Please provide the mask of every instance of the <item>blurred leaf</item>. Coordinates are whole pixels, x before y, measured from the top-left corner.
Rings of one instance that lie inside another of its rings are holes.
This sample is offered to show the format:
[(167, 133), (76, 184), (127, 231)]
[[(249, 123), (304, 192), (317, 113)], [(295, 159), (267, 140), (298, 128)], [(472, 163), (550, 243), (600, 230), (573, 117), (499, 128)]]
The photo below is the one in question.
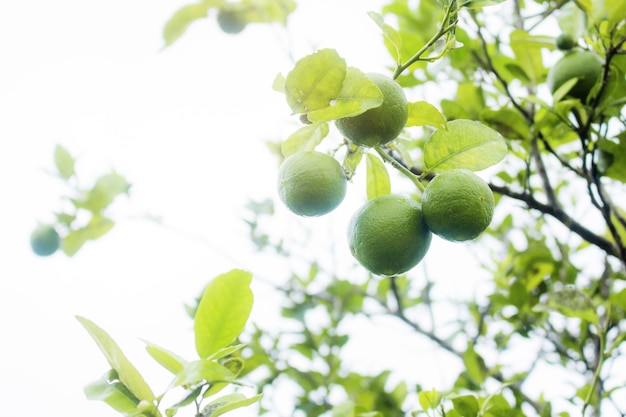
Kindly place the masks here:
[(262, 393), (249, 398), (246, 398), (243, 394), (236, 393), (224, 396), (210, 403), (202, 410), (201, 417), (216, 417), (233, 410), (253, 404), (261, 399)]
[(118, 375), (120, 382), (130, 390), (138, 399), (142, 400), (151, 401), (155, 399), (154, 394), (141, 375), (126, 357), (117, 344), (105, 331), (89, 320), (80, 316), (76, 316), (77, 319), (89, 333), (100, 349), (106, 358), (109, 364)]
[(414, 126), (422, 126), (427, 125), (439, 129), (447, 129), (447, 123), (445, 118), (441, 112), (433, 105), (425, 101), (419, 101), (417, 102), (410, 102), (408, 105), (408, 120), (406, 125), (407, 127)]
[(94, 215), (86, 226), (72, 230), (63, 238), (62, 249), (66, 255), (70, 256), (70, 257), (76, 254), (88, 240), (96, 240), (112, 229), (114, 225), (113, 221), (101, 215)]
[(528, 78), (533, 84), (537, 84), (543, 81), (546, 71), (543, 65), (541, 48), (553, 49), (554, 45), (554, 41), (552, 37), (548, 36), (539, 36), (531, 35), (522, 30), (514, 30), (510, 35), (510, 45), (514, 52), (517, 64), (524, 71)]
[(248, 23), (278, 23), (282, 25), (286, 25), (288, 16), (296, 9), (296, 4), (294, 0), (241, 0), (238, 2), (230, 2), (226, 3), (229, 7), (241, 15), (242, 20)]
[(110, 381), (108, 377), (109, 372), (100, 379), (85, 386), (84, 391), (86, 398), (90, 400), (103, 401), (117, 411), (125, 415), (131, 414), (137, 410), (137, 405), (139, 401), (128, 389), (125, 385), (118, 381)]
[(429, 410), (434, 410), (438, 408), (443, 398), (443, 394), (439, 392), (433, 388), (429, 391), (419, 391), (418, 398), (420, 405), (424, 411)]
[(600, 151), (600, 155), (598, 163), (598, 167), (602, 175), (615, 179), (624, 183), (626, 183), (626, 132), (622, 132), (614, 138), (614, 140), (605, 139), (598, 142), (598, 148)]
[(549, 295), (545, 303), (536, 306), (535, 311), (555, 311), (567, 317), (578, 318), (589, 322), (595, 325), (599, 324), (599, 318), (594, 305), (590, 297), (582, 291), (574, 287), (568, 286), (559, 291), (554, 292)]
[(520, 112), (514, 109), (506, 107), (504, 107), (497, 110), (492, 110), (488, 108), (482, 111), (480, 117), (482, 121), (483, 121), (499, 132), (508, 139), (519, 139), (524, 140), (529, 138), (530, 130), (528, 122)]
[(179, 386), (194, 385), (205, 381), (209, 383), (225, 382), (232, 381), (235, 377), (230, 370), (217, 362), (205, 359), (198, 360), (186, 363), (181, 371), (179, 371), (171, 385), (174, 386)]
[(473, 345), (468, 342), (468, 346), (466, 350), (463, 355), (463, 361), (466, 368), (467, 373), (474, 383), (480, 385), (486, 381), (487, 375), (487, 368), (483, 358), (475, 351)]
[(453, 404), (454, 408), (461, 416), (466, 417), (474, 417), (478, 416), (479, 409), (479, 405), (477, 400), (475, 396), (469, 395), (465, 395), (452, 398), (451, 400)]
[(156, 360), (159, 364), (172, 373), (176, 374), (182, 370), (187, 363), (186, 360), (170, 351), (160, 347), (148, 341), (144, 341), (146, 344), (146, 349), (152, 358)]
[(285, 157), (288, 157), (298, 152), (305, 151), (313, 151), (329, 133), (329, 127), (327, 122), (318, 122), (303, 126), (287, 138), (282, 145), (282, 152)]
[(197, 20), (208, 17), (208, 10), (212, 7), (216, 7), (224, 3), (224, 0), (214, 0), (216, 1), (203, 0), (202, 3), (186, 5), (177, 10), (165, 24), (162, 35), (166, 47), (171, 45), (185, 33), (191, 23)]
[(97, 179), (92, 189), (87, 192), (85, 197), (74, 201), (75, 207), (85, 209), (95, 214), (101, 212), (111, 204), (117, 196), (128, 192), (131, 186), (127, 179), (113, 171), (112, 173), (103, 175)]
[(307, 112), (308, 119), (312, 121), (328, 121), (348, 117), (352, 117), (361, 114), (367, 110), (381, 105), (383, 100), (382, 93), (375, 83), (359, 70), (353, 67), (347, 67), (346, 74), (341, 89), (337, 96), (329, 102), (329, 106), (318, 110)]
[(469, 0), (465, 1), (461, 0), (459, 4), (459, 7), (463, 7), (471, 9), (486, 7), (499, 4), (507, 0)]
[(54, 153), (54, 161), (59, 174), (62, 178), (66, 180), (70, 178), (76, 174), (75, 169), (75, 160), (69, 152), (65, 148), (60, 145), (56, 145)]
[(353, 176), (355, 171), (362, 159), (363, 154), (366, 152), (365, 148), (355, 145), (351, 142), (347, 144), (347, 151), (342, 164), (347, 177), (349, 180)]
[(234, 269), (213, 279), (206, 288), (200, 301), (195, 315), (194, 326), (196, 350), (201, 358), (206, 358), (233, 342), (243, 330), (249, 316), (253, 302), (253, 295), (250, 289), (252, 275), (245, 271)]
[(286, 98), (293, 114), (302, 113), (323, 109), (329, 106), (332, 100), (336, 99), (342, 89), (347, 70), (345, 61), (334, 49), (323, 49), (299, 60), (294, 67), (287, 75), (285, 81)]
[(382, 16), (376, 12), (370, 11), (368, 15), (377, 25), (382, 31), (385, 37), (388, 42), (389, 47), (388, 48), (392, 55), (396, 63), (400, 63), (400, 53), (402, 45), (402, 39), (396, 29), (391, 26), (385, 22)]
[(389, 194), (391, 191), (391, 185), (389, 175), (386, 167), (381, 159), (370, 153), (366, 153), (366, 181), (367, 197), (369, 201), (377, 197)]
[(459, 119), (448, 122), (448, 130), (438, 130), (433, 133), (424, 145), (424, 162), (426, 170), (430, 172), (440, 172), (453, 169), (467, 169), (473, 171), (479, 171), (487, 168), (499, 162), (507, 155), (507, 145), (499, 133), (479, 122)]

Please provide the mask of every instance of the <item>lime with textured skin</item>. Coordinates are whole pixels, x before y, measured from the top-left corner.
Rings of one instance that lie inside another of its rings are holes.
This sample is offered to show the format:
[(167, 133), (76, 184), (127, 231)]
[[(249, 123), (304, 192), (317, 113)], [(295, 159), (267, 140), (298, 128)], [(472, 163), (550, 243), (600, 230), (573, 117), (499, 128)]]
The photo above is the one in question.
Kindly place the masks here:
[(577, 78), (577, 82), (566, 95), (584, 101), (602, 74), (603, 64), (598, 55), (590, 51), (574, 51), (566, 54), (559, 60), (549, 72), (547, 81), (551, 92), (554, 94), (564, 83), (573, 78)]
[(310, 151), (296, 153), (286, 158), (279, 170), (278, 190), (280, 199), (293, 213), (303, 216), (318, 216), (328, 213), (336, 208), (344, 199), (347, 186), (347, 179), (344, 171), (340, 164), (332, 156), (319, 152)]
[(394, 276), (406, 272), (418, 264), (425, 256), (430, 246), (432, 235), (424, 221), (420, 203), (408, 197), (390, 194), (372, 199), (363, 206), (353, 215), (348, 228), (348, 240), (351, 253), (366, 269), (375, 274), (385, 276)]
[(408, 103), (402, 87), (394, 80), (384, 75), (370, 72), (367, 76), (376, 84), (383, 94), (383, 101), (381, 105), (370, 109), (359, 115), (336, 120), (335, 124), (340, 132), (353, 143), (362, 146), (373, 147), (386, 144), (396, 138), (405, 126), (408, 119)]
[(493, 193), (489, 187), (479, 176), (468, 170), (452, 170), (443, 172), (432, 179), (426, 187), (422, 196), (422, 205), (425, 221), (431, 231), (443, 238), (452, 241), (467, 241), (477, 237), (490, 225), (493, 215), (495, 203)]
[(53, 226), (47, 225), (40, 225), (31, 233), (30, 240), (31, 247), (34, 253), (39, 256), (49, 256), (56, 252), (59, 249), (61, 241), (60, 236)]

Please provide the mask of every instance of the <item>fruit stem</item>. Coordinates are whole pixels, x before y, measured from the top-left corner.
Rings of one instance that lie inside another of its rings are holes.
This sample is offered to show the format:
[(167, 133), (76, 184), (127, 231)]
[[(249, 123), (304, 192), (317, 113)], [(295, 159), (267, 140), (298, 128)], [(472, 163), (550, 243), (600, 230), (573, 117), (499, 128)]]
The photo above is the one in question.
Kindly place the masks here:
[(424, 186), (421, 182), (418, 176), (413, 173), (403, 165), (387, 153), (380, 147), (375, 147), (376, 152), (380, 155), (383, 160), (391, 164), (395, 168), (412, 181), (421, 192), (425, 191), (424, 190)]

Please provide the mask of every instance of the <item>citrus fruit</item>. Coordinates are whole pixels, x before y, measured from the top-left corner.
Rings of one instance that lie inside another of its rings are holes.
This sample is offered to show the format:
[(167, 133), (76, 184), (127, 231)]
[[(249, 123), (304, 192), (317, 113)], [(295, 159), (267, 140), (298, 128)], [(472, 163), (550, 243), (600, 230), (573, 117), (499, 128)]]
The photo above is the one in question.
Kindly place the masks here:
[(367, 76), (376, 84), (383, 94), (383, 103), (378, 107), (372, 108), (357, 116), (338, 119), (335, 123), (338, 129), (344, 136), (357, 145), (372, 147), (385, 144), (396, 138), (405, 126), (408, 118), (408, 103), (402, 87), (395, 81), (387, 76), (370, 72)]
[(351, 253), (365, 268), (375, 274), (385, 276), (393, 276), (401, 274), (409, 270), (419, 263), (425, 256), (431, 243), (432, 235), (424, 221), (420, 203), (408, 197), (390, 194), (372, 199), (363, 206), (353, 215), (348, 228), (348, 240)]
[(455, 170), (445, 171), (434, 177), (426, 187), (422, 196), (422, 205), (425, 221), (431, 231), (445, 239), (453, 241), (464, 241), (474, 239), (488, 227), (492, 220), (495, 202), (492, 191), (482, 179), (471, 171), (459, 169)]
[(237, 34), (243, 31), (246, 25), (245, 21), (240, 14), (233, 10), (223, 8), (218, 11), (217, 17), (217, 21), (220, 28), (224, 33), (231, 34)]
[(556, 45), (558, 49), (563, 50), (569, 50), (573, 48), (576, 44), (576, 42), (572, 35), (568, 33), (562, 33), (557, 37), (556, 41)]
[(333, 210), (342, 202), (346, 192), (347, 180), (343, 168), (333, 157), (323, 153), (312, 151), (295, 153), (287, 158), (282, 164), (279, 170), (279, 179), (278, 184), (279, 196), (282, 201), (293, 213), (303, 216), (320, 216)]
[(31, 248), (36, 255), (43, 256), (47, 256), (51, 255), (57, 251), (60, 245), (60, 237), (57, 231), (51, 225), (40, 225), (31, 233), (30, 240)]
[(574, 51), (566, 54), (560, 59), (549, 72), (547, 81), (551, 92), (554, 94), (564, 83), (573, 78), (577, 78), (577, 82), (566, 95), (584, 101), (600, 77), (602, 72), (602, 62), (598, 56), (594, 52), (588, 51)]

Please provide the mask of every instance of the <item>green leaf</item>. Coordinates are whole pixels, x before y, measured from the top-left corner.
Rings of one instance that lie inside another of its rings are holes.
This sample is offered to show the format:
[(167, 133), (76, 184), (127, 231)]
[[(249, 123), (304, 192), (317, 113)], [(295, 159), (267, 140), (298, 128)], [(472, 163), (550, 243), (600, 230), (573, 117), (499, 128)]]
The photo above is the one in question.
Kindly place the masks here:
[(395, 61), (398, 63), (400, 62), (400, 53), (402, 46), (402, 39), (398, 32), (393, 27), (386, 23), (381, 15), (375, 12), (371, 11), (367, 14), (377, 25), (382, 31), (384, 36), (388, 40), (388, 44), (394, 48), (389, 48)]
[(83, 199), (73, 201), (76, 207), (85, 209), (94, 213), (99, 213), (108, 207), (114, 200), (118, 196), (122, 194), (128, 193), (131, 186), (124, 176), (120, 175), (113, 171), (112, 173), (103, 175), (97, 179), (92, 189), (88, 191)]
[(361, 114), (367, 110), (381, 105), (383, 100), (382, 93), (375, 83), (359, 70), (353, 67), (347, 67), (346, 74), (341, 89), (337, 96), (329, 102), (329, 106), (318, 110), (307, 112), (308, 119), (312, 121), (328, 121), (342, 118), (355, 116)]
[(468, 342), (468, 346), (466, 350), (463, 355), (463, 361), (466, 368), (467, 373), (473, 382), (479, 385), (485, 381), (487, 377), (487, 368), (483, 359), (474, 349), (472, 344)]
[(238, 393), (234, 393), (222, 397), (210, 403), (202, 410), (201, 417), (217, 417), (229, 411), (253, 404), (261, 399), (262, 394), (258, 394), (247, 399), (244, 395)]
[(233, 342), (243, 330), (250, 313), (253, 302), (253, 295), (250, 289), (252, 275), (245, 271), (234, 269), (213, 279), (206, 288), (200, 301), (195, 315), (194, 326), (196, 350), (201, 358), (206, 358)]
[(439, 129), (447, 129), (447, 123), (445, 118), (441, 112), (433, 105), (425, 101), (420, 101), (416, 102), (410, 102), (408, 105), (408, 120), (406, 126), (422, 126), (427, 125)]
[(451, 399), (454, 408), (461, 416), (466, 417), (477, 417), (479, 410), (479, 405), (475, 396), (468, 395), (456, 397)]
[(429, 391), (419, 391), (418, 398), (420, 405), (424, 411), (431, 409), (434, 410), (438, 408), (443, 398), (443, 394), (439, 392), (433, 388)]
[(301, 127), (284, 141), (281, 149), (284, 156), (287, 157), (301, 151), (313, 151), (329, 133), (329, 127), (327, 122), (318, 122)]
[(332, 417), (355, 417), (355, 404), (351, 401), (347, 400), (337, 405), (332, 408)]
[(352, 178), (353, 175), (362, 159), (363, 154), (366, 152), (364, 147), (358, 146), (349, 142), (347, 145), (347, 151), (342, 165), (348, 179)]
[(325, 108), (340, 94), (347, 71), (345, 60), (341, 58), (334, 49), (323, 49), (299, 60), (291, 71), (286, 75), (285, 85), (286, 98), (293, 114), (304, 113)]
[(541, 48), (554, 49), (554, 38), (549, 36), (539, 36), (529, 35), (528, 32), (521, 30), (514, 30), (510, 35), (510, 45), (515, 55), (517, 65), (523, 70), (530, 81), (534, 84), (540, 83), (545, 76), (546, 71), (543, 65)]
[(626, 183), (626, 132), (623, 132), (613, 139), (603, 139), (598, 142), (599, 155), (598, 162), (598, 166), (599, 170), (603, 176), (609, 177), (617, 180)]
[(511, 108), (504, 107), (497, 110), (485, 109), (480, 116), (481, 120), (495, 129), (505, 137), (509, 139), (519, 139), (523, 140), (528, 139), (530, 134), (529, 123), (519, 111)]
[(160, 347), (148, 341), (144, 341), (146, 344), (146, 349), (152, 358), (156, 360), (159, 364), (169, 371), (174, 374), (178, 374), (184, 367), (187, 363), (186, 360), (170, 351)]
[(192, 4), (184, 6), (177, 10), (167, 22), (165, 23), (162, 35), (166, 47), (171, 45), (185, 33), (191, 23), (197, 20), (208, 17), (208, 10), (212, 7), (217, 7), (224, 3), (224, 0), (204, 0), (198, 4)]
[(81, 228), (70, 230), (68, 234), (63, 238), (62, 247), (63, 252), (70, 257), (76, 254), (85, 243), (89, 240), (96, 240), (112, 229), (114, 225), (114, 221), (98, 214), (93, 216), (87, 225)]
[(577, 288), (568, 286), (559, 291), (549, 294), (546, 302), (535, 307), (535, 311), (555, 311), (567, 317), (582, 319), (597, 326), (599, 322), (599, 317), (593, 302), (589, 296)]
[(54, 153), (54, 161), (59, 174), (62, 178), (66, 180), (70, 178), (76, 174), (75, 169), (75, 160), (69, 152), (65, 148), (60, 145), (56, 145)]
[(426, 170), (430, 172), (440, 172), (453, 169), (467, 169), (473, 171), (479, 171), (487, 168), (499, 162), (506, 156), (507, 146), (501, 135), (496, 131), (479, 122), (469, 120), (459, 119), (448, 122), (448, 130), (438, 130), (433, 133), (424, 145), (424, 162)]
[(386, 167), (381, 159), (369, 152), (366, 156), (366, 188), (368, 201), (377, 197), (390, 194), (391, 190), (391, 185), (389, 175)]
[(100, 349), (106, 358), (109, 364), (118, 375), (120, 382), (130, 390), (138, 399), (142, 400), (151, 401), (155, 399), (154, 394), (141, 375), (124, 354), (116, 343), (105, 331), (89, 320), (80, 316), (76, 316), (77, 319), (89, 333)]
[(461, 1), (459, 5), (459, 7), (463, 7), (471, 9), (486, 7), (499, 4), (507, 0), (469, 0), (465, 2)]
[(198, 360), (186, 363), (181, 371), (176, 376), (172, 383), (172, 386), (190, 385), (194, 385), (205, 381), (212, 384), (219, 382), (227, 382), (235, 379), (235, 375), (228, 369), (219, 363), (211, 360), (203, 359)]
[(100, 379), (85, 386), (84, 391), (86, 398), (90, 400), (103, 401), (118, 412), (127, 415), (136, 411), (139, 400), (128, 389), (125, 385), (118, 381), (111, 381), (109, 378), (109, 372)]

